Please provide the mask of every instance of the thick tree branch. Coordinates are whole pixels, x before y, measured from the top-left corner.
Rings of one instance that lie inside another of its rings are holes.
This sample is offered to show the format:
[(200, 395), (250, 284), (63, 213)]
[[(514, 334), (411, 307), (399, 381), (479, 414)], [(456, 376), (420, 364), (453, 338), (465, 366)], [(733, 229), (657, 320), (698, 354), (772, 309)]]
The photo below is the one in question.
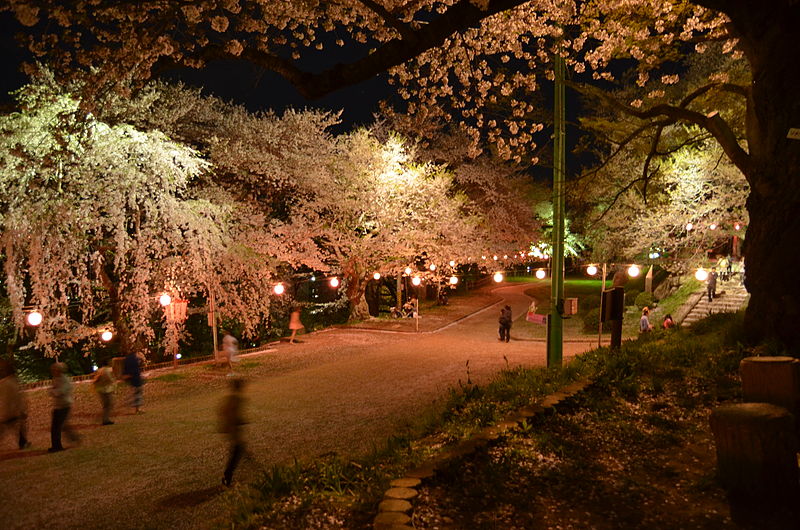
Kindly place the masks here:
[(413, 33), (412, 28), (399, 20), (382, 5), (372, 0), (357, 0), (363, 5), (377, 14), (391, 27), (397, 31), (403, 39), (413, 39)]
[(705, 129), (711, 133), (731, 160), (742, 172), (746, 177), (751, 174), (751, 157), (740, 145), (735, 135), (728, 125), (719, 115), (716, 111), (708, 115), (679, 106), (664, 104), (659, 104), (647, 109), (641, 110), (621, 102), (611, 94), (597, 87), (591, 85), (571, 82), (566, 83), (570, 86), (583, 93), (588, 94), (604, 102), (610, 106), (626, 114), (645, 120), (661, 117), (665, 117), (671, 119), (675, 122), (681, 121), (695, 124)]
[[(242, 53), (241, 58), (268, 69), (273, 70), (290, 82), (307, 99), (317, 99), (343, 87), (360, 83), (408, 61), (435, 47), (439, 46), (450, 36), (471, 27), (478, 26), (483, 19), (526, 3), (529, 0), (490, 0), (485, 10), (480, 9), (468, 0), (460, 0), (431, 22), (418, 28), (404, 30), (400, 39), (394, 39), (378, 47), (374, 52), (351, 63), (344, 64), (340, 63), (322, 72), (314, 74), (302, 71), (289, 61), (258, 50), (248, 49)], [(234, 59), (220, 48), (206, 50), (216, 58)]]

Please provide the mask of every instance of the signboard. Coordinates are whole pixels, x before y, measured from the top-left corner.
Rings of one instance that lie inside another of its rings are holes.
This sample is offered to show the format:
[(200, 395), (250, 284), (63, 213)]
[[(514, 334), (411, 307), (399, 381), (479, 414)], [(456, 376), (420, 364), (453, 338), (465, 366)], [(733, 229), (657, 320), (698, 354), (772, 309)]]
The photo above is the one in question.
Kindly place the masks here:
[(528, 312), (526, 318), (527, 321), (537, 324), (547, 324), (547, 315), (539, 314)]

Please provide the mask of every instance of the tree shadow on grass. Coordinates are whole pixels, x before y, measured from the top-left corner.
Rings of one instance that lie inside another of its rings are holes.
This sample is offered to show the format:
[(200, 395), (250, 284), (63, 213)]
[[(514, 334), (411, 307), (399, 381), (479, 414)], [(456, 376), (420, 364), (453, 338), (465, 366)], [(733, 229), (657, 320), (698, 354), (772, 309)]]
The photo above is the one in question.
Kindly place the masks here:
[(165, 497), (159, 503), (160, 506), (174, 508), (190, 508), (198, 506), (212, 499), (222, 493), (226, 489), (222, 484), (197, 490), (192, 490)]

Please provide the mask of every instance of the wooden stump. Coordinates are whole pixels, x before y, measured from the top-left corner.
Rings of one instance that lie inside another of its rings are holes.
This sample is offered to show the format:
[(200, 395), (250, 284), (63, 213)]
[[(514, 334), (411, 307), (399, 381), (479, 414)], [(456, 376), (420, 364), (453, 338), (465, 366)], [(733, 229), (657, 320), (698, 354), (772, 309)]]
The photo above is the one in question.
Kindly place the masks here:
[(749, 357), (742, 360), (740, 364), (743, 398), (744, 402), (769, 403), (785, 408), (796, 417), (800, 416), (800, 362), (792, 357), (776, 356), (772, 357), (766, 356), (764, 357)]
[(797, 439), (795, 434), (794, 417), (785, 409), (769, 403), (744, 403), (721, 406), (712, 412), (710, 421), (715, 440), (719, 475), (720, 480), (730, 493), (737, 496), (743, 495), (763, 498), (792, 496), (797, 494), (798, 486)]

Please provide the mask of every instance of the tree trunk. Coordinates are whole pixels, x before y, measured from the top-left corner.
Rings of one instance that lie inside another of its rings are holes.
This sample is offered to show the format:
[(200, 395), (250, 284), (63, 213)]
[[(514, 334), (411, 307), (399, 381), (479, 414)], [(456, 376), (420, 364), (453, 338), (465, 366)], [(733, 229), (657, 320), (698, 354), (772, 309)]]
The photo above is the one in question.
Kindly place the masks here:
[(366, 281), (360, 273), (357, 266), (349, 265), (345, 267), (343, 272), (346, 280), (345, 292), (349, 302), (350, 310), (349, 321), (363, 320), (369, 318), (369, 309), (364, 297), (366, 285)]
[(787, 138), (790, 128), (800, 128), (800, 47), (797, 43), (796, 31), (800, 24), (800, 3), (787, 0), (770, 2), (769, 7), (743, 0), (707, 3), (719, 6), (732, 20), (732, 30), (740, 39), (740, 44), (750, 64), (753, 77), (747, 115), (747, 136), (750, 161), (745, 173), (751, 187), (751, 194), (747, 202), (750, 220), (744, 243), (746, 286), (752, 296), (746, 313), (746, 325), (756, 340), (777, 339), (796, 353), (800, 344), (800, 286), (795, 269), (798, 264), (795, 253), (800, 245), (800, 141)]

